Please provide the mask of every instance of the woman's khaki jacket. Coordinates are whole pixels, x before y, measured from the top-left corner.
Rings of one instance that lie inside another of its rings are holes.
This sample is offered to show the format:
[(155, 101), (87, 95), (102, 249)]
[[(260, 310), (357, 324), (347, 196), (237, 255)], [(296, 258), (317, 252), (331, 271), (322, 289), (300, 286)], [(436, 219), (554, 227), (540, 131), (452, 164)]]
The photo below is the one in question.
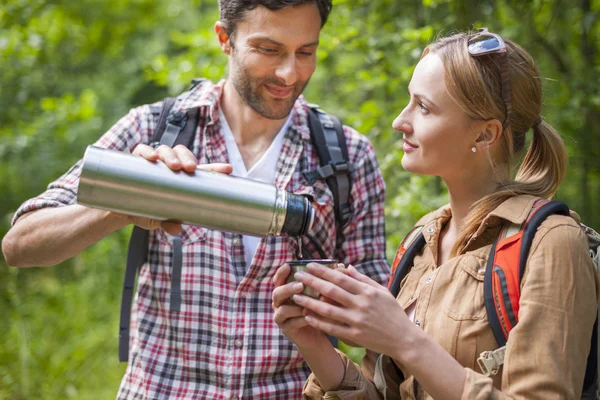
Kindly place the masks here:
[[(489, 324), (483, 298), (483, 282), (489, 252), (501, 226), (507, 222), (519, 224), (524, 222), (536, 197), (518, 196), (505, 201), (484, 220), (462, 254), (436, 267), (439, 232), (450, 217), (450, 208), (446, 206), (423, 217), (416, 225), (422, 225), (426, 243), (423, 253), (416, 256), (412, 270), (404, 280), (397, 300), (404, 309), (415, 303), (414, 322), (448, 351), (467, 370), (462, 399), (577, 399), (581, 394), (587, 358), (590, 349), (592, 328), (597, 315), (600, 283), (588, 252), (587, 238), (573, 218), (555, 215), (548, 217), (540, 227), (534, 238), (522, 282), (518, 323), (512, 330), (508, 339), (504, 365), (494, 378), (483, 376), (476, 361), (481, 352), (498, 349)], [(401, 379), (391, 359), (384, 355), (379, 359), (373, 376), (372, 368), (361, 368), (340, 353), (347, 367), (339, 391), (323, 392), (313, 374), (307, 380), (303, 394), (305, 398), (326, 399), (431, 399), (406, 368), (401, 368), (405, 379)]]

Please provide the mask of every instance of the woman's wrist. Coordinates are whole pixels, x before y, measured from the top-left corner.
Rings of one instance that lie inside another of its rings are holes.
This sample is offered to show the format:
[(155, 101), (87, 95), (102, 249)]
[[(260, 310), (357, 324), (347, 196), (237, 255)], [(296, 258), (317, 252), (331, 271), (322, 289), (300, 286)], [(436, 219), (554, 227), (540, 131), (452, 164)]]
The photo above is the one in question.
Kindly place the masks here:
[(393, 354), (389, 354), (392, 358), (398, 361), (401, 365), (405, 366), (409, 369), (414, 362), (422, 358), (423, 354), (423, 350), (427, 345), (429, 337), (425, 332), (416, 326), (411, 326), (411, 328), (403, 334), (402, 338), (394, 348)]
[(320, 385), (324, 391), (334, 391), (339, 388), (345, 375), (346, 368), (342, 358), (331, 344), (324, 334), (317, 342), (310, 346), (298, 346), (299, 351), (301, 352)]

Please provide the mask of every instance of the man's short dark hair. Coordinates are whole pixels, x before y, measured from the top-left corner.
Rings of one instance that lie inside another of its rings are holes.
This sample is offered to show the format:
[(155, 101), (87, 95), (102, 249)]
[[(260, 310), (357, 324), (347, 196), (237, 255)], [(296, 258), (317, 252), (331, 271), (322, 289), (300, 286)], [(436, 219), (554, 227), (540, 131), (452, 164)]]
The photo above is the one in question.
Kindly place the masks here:
[(234, 33), (237, 23), (243, 20), (246, 12), (252, 10), (258, 6), (261, 5), (273, 11), (304, 4), (316, 3), (320, 12), (321, 20), (321, 28), (325, 25), (329, 14), (332, 8), (332, 0), (219, 0), (220, 16), (220, 21), (224, 23), (230, 36)]

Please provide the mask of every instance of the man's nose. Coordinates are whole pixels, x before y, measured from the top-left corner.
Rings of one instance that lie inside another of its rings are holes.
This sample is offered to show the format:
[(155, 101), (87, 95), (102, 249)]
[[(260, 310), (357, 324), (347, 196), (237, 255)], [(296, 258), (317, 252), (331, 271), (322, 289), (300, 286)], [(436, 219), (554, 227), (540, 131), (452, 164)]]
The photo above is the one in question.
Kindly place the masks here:
[(297, 79), (296, 58), (293, 54), (284, 58), (281, 63), (276, 70), (276, 76), (287, 86), (295, 84)]

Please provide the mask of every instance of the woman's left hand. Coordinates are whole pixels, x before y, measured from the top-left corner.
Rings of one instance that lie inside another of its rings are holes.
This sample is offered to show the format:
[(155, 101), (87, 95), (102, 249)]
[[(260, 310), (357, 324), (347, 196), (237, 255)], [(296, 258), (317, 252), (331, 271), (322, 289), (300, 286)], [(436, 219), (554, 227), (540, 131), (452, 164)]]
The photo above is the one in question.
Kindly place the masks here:
[(327, 268), (318, 264), (309, 263), (307, 268), (310, 273), (296, 273), (295, 278), (306, 286), (316, 289), (322, 296), (334, 302), (314, 299), (304, 295), (293, 295), (294, 302), (304, 308), (305, 320), (312, 326), (326, 333), (357, 344), (374, 351), (392, 356), (398, 351), (403, 337), (407, 336), (409, 329), (419, 329), (411, 323), (403, 309), (392, 295), (389, 290), (356, 270), (353, 266), (349, 266), (345, 273)]

